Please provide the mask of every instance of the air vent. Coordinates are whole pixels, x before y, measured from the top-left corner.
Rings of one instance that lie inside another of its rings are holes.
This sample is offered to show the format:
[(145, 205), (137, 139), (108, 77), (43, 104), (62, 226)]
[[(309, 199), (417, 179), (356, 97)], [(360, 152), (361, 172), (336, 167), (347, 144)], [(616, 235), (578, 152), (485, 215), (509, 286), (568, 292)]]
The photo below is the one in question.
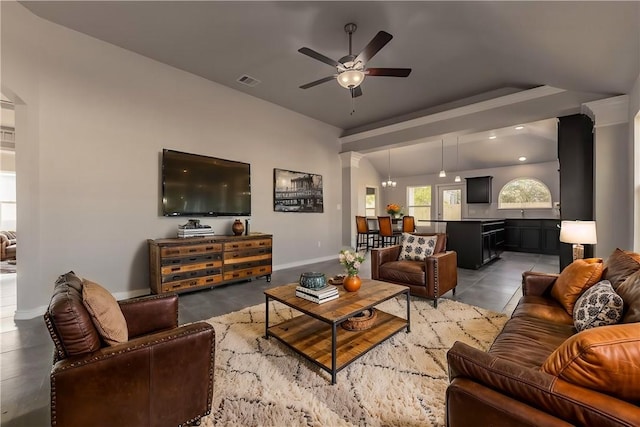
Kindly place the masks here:
[(238, 78), (237, 81), (242, 84), (246, 85), (250, 87), (254, 87), (260, 83), (260, 81), (252, 77), (245, 74)]

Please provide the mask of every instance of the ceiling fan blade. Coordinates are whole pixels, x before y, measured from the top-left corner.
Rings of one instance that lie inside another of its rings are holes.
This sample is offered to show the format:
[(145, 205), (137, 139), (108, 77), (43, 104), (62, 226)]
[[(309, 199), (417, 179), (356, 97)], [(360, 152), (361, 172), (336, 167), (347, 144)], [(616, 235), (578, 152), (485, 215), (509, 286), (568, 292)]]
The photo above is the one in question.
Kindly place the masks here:
[(392, 35), (384, 31), (379, 31), (376, 35), (356, 58), (354, 61), (356, 63), (360, 61), (361, 63), (365, 64), (381, 49), (394, 37)]
[(335, 67), (342, 66), (342, 64), (315, 51), (307, 47), (303, 47), (297, 51), (308, 56), (315, 59)]
[(365, 73), (370, 76), (381, 76), (402, 77), (407, 77), (411, 73), (412, 69), (408, 68), (370, 68), (365, 71)]
[(358, 97), (362, 95), (362, 91), (361, 86), (356, 86), (358, 87), (352, 88), (350, 90), (352, 99)]
[(328, 76), (326, 77), (300, 86), (301, 89), (307, 89), (314, 86), (333, 80), (335, 80), (336, 75), (331, 75), (333, 76)]

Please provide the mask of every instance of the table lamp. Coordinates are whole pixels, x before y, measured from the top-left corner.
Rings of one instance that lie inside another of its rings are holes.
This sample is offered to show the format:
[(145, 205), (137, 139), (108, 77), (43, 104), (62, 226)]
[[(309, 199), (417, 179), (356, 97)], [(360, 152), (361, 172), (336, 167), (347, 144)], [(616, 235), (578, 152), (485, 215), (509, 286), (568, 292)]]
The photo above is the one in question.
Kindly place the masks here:
[(595, 221), (561, 221), (560, 241), (566, 243), (571, 243), (573, 250), (573, 260), (584, 258), (584, 248), (583, 244), (597, 244), (596, 227)]

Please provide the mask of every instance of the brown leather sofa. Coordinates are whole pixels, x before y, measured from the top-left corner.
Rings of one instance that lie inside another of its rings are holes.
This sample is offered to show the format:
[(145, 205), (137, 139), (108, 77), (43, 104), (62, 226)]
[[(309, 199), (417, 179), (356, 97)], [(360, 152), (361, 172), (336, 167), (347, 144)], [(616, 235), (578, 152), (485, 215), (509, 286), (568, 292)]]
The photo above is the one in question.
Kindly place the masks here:
[(58, 279), (49, 307), (44, 317), (55, 346), (54, 363), (50, 374), (51, 390), (51, 426), (154, 426), (158, 427), (199, 424), (200, 418), (210, 412), (213, 389), (215, 336), (212, 326), (203, 322), (178, 327), (178, 298), (175, 293), (118, 301), (127, 324), (129, 341), (110, 346), (102, 342), (83, 302), (80, 284)]
[(0, 231), (0, 260), (5, 260), (16, 259), (17, 240), (17, 236), (15, 231)]
[[(446, 414), (448, 426), (537, 426), (640, 426), (640, 402), (619, 397), (613, 392), (598, 391), (544, 371), (543, 364), (570, 337), (578, 338), (573, 319), (549, 293), (558, 275), (526, 272), (523, 275), (523, 295), (510, 319), (487, 352), (479, 350), (458, 341), (447, 353), (450, 381), (446, 394)], [(607, 379), (601, 372), (619, 372), (622, 365), (630, 359), (640, 363), (640, 345), (628, 337), (620, 338), (615, 334), (637, 335), (640, 327), (636, 322), (617, 325), (603, 326), (589, 330), (610, 340), (603, 345), (619, 344), (621, 338), (628, 347), (618, 361), (614, 356), (610, 367), (593, 360), (598, 369), (581, 371), (578, 377), (595, 379), (607, 387)], [(602, 349), (611, 355), (621, 355), (612, 346)], [(628, 381), (637, 381), (637, 377), (626, 377)]]
[(396, 245), (383, 248), (371, 249), (371, 273), (372, 279), (404, 285), (409, 287), (412, 295), (428, 298), (434, 300), (434, 307), (437, 307), (437, 299), (452, 289), (454, 294), (457, 283), (457, 255), (455, 251), (446, 251), (446, 233), (429, 234), (413, 233), (418, 236), (437, 236), (437, 240), (433, 255), (426, 257), (425, 261), (398, 260), (402, 246)]

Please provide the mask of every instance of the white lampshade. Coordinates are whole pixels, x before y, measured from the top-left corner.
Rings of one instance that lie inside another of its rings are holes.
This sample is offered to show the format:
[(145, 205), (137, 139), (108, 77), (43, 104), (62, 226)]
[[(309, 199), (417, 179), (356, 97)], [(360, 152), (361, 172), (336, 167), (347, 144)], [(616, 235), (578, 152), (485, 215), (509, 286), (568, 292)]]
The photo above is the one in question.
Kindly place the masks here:
[(562, 221), (561, 224), (560, 236), (559, 240), (564, 243), (579, 244), (597, 244), (596, 225), (595, 221)]
[(339, 74), (337, 78), (337, 82), (343, 87), (348, 89), (357, 87), (361, 84), (365, 77), (364, 71), (356, 70), (348, 70)]

